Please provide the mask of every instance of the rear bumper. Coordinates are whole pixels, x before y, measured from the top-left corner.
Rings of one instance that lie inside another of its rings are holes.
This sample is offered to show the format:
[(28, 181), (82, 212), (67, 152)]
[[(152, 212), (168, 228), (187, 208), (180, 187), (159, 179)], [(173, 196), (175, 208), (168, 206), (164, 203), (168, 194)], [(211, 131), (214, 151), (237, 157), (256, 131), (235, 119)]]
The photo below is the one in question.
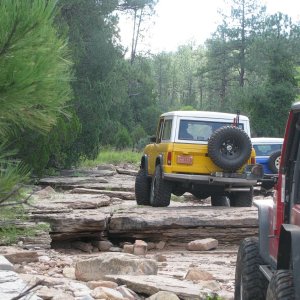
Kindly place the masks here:
[(249, 186), (249, 187), (253, 186), (257, 183), (257, 179), (252, 179), (233, 177), (227, 177), (208, 175), (203, 175), (185, 174), (181, 174), (163, 173), (163, 178), (166, 180), (176, 181), (183, 182), (189, 182), (197, 184), (216, 185), (227, 186), (242, 187)]

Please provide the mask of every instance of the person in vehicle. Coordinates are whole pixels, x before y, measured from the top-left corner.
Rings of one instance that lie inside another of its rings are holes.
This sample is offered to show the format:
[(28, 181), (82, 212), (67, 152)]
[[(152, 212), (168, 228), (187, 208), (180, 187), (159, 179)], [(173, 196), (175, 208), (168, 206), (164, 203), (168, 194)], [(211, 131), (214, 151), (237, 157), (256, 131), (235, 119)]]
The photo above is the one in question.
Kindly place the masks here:
[(193, 136), (188, 132), (188, 128), (189, 126), (188, 122), (184, 121), (182, 121), (180, 122), (179, 139), (188, 140), (193, 140)]

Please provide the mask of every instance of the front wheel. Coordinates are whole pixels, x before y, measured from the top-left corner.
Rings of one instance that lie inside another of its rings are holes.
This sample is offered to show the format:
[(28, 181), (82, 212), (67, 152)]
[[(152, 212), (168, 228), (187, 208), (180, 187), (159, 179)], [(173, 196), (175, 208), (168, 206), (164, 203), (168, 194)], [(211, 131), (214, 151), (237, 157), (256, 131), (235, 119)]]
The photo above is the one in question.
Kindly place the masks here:
[(160, 165), (157, 165), (155, 171), (152, 181), (151, 187), (150, 200), (150, 204), (154, 207), (165, 207), (169, 206), (170, 202), (172, 187), (172, 183), (163, 179), (162, 176), (162, 171)]
[(264, 300), (266, 295), (267, 287), (267, 281), (263, 274), (259, 271), (259, 265), (264, 264), (262, 259), (259, 254), (258, 242), (257, 238), (246, 238), (241, 244), (238, 251), (236, 268), (235, 277), (235, 287), (234, 300)]
[(150, 205), (150, 194), (151, 180), (147, 177), (145, 169), (140, 169), (136, 177), (135, 184), (135, 191), (136, 201), (138, 205)]
[(272, 277), (268, 287), (266, 300), (294, 300), (295, 298), (295, 293), (293, 281), (293, 277), (290, 271), (286, 270), (278, 270)]

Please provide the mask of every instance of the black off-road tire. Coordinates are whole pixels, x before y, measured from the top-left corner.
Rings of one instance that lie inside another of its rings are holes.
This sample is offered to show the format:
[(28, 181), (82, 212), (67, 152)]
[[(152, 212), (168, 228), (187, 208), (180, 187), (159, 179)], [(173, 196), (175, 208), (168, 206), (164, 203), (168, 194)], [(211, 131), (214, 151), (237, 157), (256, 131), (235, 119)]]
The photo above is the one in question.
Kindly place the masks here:
[(150, 196), (151, 180), (146, 175), (146, 170), (141, 168), (138, 172), (138, 173), (135, 180), (135, 193), (136, 201), (138, 205), (150, 205)]
[(250, 157), (252, 149), (251, 141), (247, 133), (243, 130), (237, 127), (225, 126), (227, 127), (222, 127), (215, 131), (211, 136), (208, 142), (208, 155), (217, 166), (227, 171), (235, 171), (242, 167)]
[(279, 166), (281, 154), (281, 150), (280, 150), (273, 152), (270, 156), (268, 162), (268, 166), (271, 171), (275, 174), (277, 174), (279, 170)]
[(251, 207), (253, 203), (253, 190), (252, 187), (250, 191), (242, 192), (232, 192), (229, 197), (230, 201), (230, 206), (235, 207)]
[(268, 282), (264, 276), (259, 269), (259, 265), (265, 264), (259, 254), (258, 242), (257, 238), (252, 237), (244, 239), (240, 245), (237, 256), (237, 259), (235, 275), (235, 287), (234, 300), (265, 300), (267, 290)]
[(150, 205), (154, 207), (165, 207), (169, 206), (170, 202), (172, 187), (172, 183), (163, 179), (162, 176), (162, 171), (160, 165), (157, 165), (155, 171), (154, 175), (152, 179), (150, 197)]
[(214, 206), (229, 206), (229, 200), (227, 196), (221, 195), (212, 195), (211, 198), (211, 205)]
[(269, 300), (294, 300), (295, 298), (295, 292), (294, 288), (293, 277), (290, 271), (288, 270), (278, 270), (272, 277), (267, 290), (267, 295), (266, 299)]

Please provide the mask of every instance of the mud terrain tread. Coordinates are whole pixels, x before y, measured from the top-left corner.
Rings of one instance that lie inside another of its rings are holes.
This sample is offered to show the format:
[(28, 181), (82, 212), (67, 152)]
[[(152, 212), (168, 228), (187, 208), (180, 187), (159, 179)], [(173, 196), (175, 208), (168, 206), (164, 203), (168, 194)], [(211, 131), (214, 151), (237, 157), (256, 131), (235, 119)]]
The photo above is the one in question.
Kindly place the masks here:
[(151, 180), (146, 176), (146, 172), (145, 169), (140, 169), (137, 174), (135, 182), (135, 193), (136, 201), (138, 205), (150, 205), (150, 194)]
[(154, 176), (152, 180), (151, 187), (150, 200), (150, 204), (154, 207), (166, 207), (170, 205), (170, 201), (172, 188), (172, 183), (162, 179), (162, 173), (160, 165), (157, 165), (155, 171)]
[[(234, 299), (237, 300), (243, 299), (244, 300), (261, 300), (265, 299), (267, 288), (267, 281), (262, 274), (259, 269), (259, 265), (264, 264), (262, 259), (259, 254), (258, 239), (252, 237), (244, 239), (240, 245), (237, 257), (237, 261), (235, 277), (235, 290)], [(241, 281), (242, 283), (242, 290), (241, 288)], [(241, 296), (241, 290), (243, 294)]]
[(267, 292), (267, 296), (266, 299), (269, 300), (294, 300), (295, 298), (295, 293), (293, 281), (293, 277), (290, 271), (288, 270), (280, 270), (275, 273), (271, 279)]
[[(227, 171), (235, 171), (241, 168), (251, 156), (252, 146), (250, 138), (247, 133), (243, 130), (237, 127), (225, 126), (215, 131), (211, 136), (208, 142), (208, 152), (209, 156), (216, 165), (221, 168)], [(232, 146), (232, 151), (228, 151), (226, 145)]]

